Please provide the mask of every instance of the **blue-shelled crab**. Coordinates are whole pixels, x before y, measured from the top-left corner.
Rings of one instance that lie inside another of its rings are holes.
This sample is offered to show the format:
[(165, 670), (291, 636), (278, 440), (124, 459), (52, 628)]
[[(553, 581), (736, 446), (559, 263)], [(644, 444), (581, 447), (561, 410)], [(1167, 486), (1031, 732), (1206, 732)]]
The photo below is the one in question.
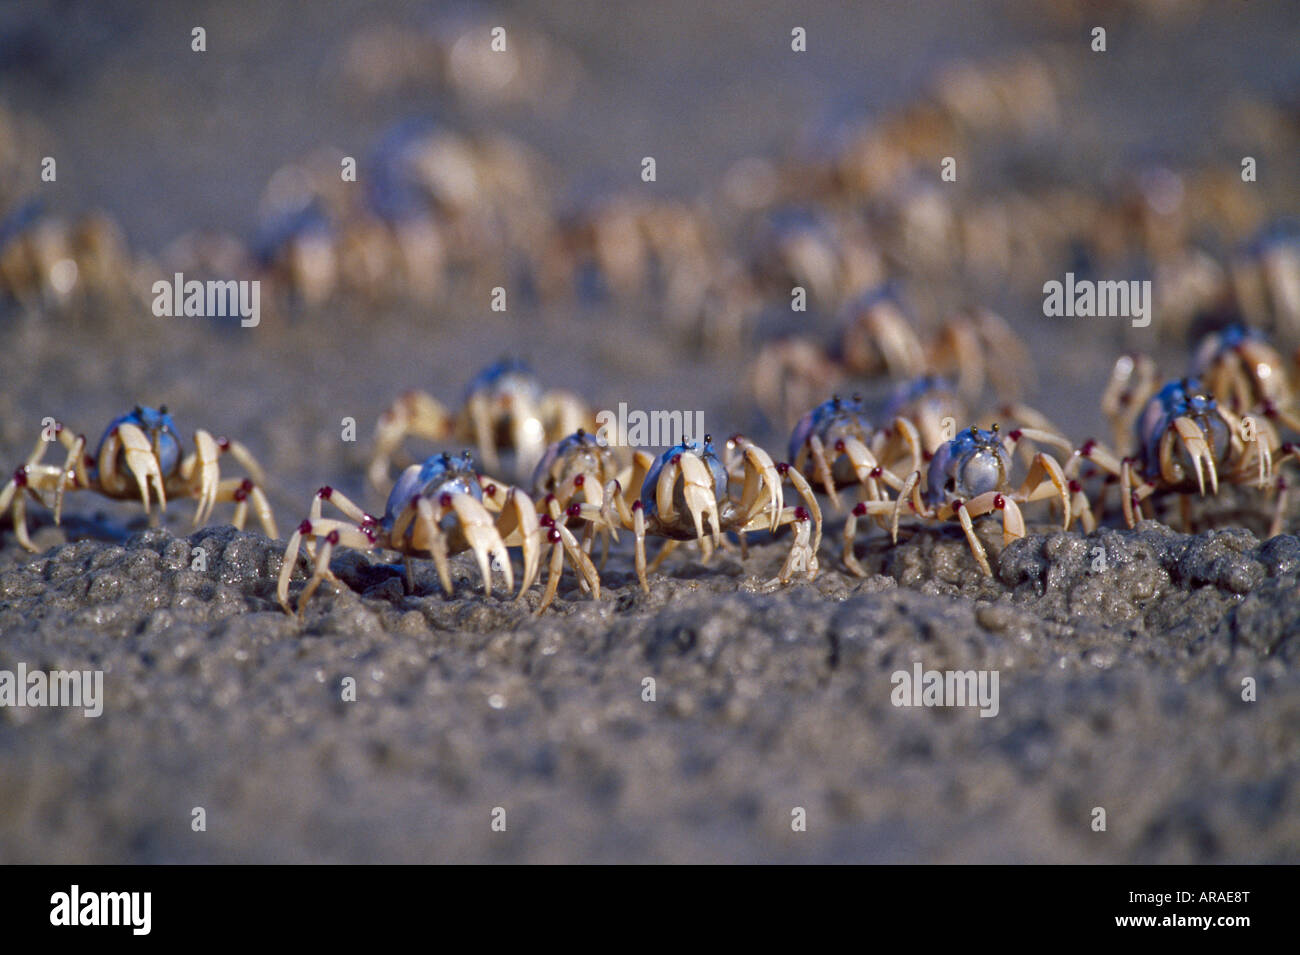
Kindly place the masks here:
[[(151, 495), (157, 498), (161, 509), (165, 510), (168, 498), (196, 498), (195, 527), (208, 520), (216, 502), (235, 501), (234, 525), (242, 529), (251, 502), (266, 534), (277, 537), (272, 511), (260, 486), (265, 485), (260, 466), (241, 443), (224, 438), (215, 439), (202, 428), (194, 434), (195, 453), (184, 455), (178, 430), (166, 408), (137, 407), (109, 423), (92, 456), (84, 454), (87, 443), (84, 435), (73, 435), (60, 423), (49, 419), (26, 463), (18, 468), (0, 493), (0, 514), (11, 508), (16, 536), (24, 549), (35, 551), (26, 528), (26, 494), (43, 503), (43, 496), (52, 493), (55, 521), (60, 523), (65, 492), (89, 490), (114, 499), (140, 498), (146, 512), (151, 514)], [(219, 459), (224, 453), (231, 453), (250, 476), (221, 480)], [(46, 450), (57, 440), (68, 452), (62, 466), (42, 463)]]
[[(784, 584), (798, 573), (813, 579), (819, 569), (816, 554), (821, 534), (821, 512), (811, 488), (795, 469), (775, 464), (767, 453), (739, 434), (729, 439), (720, 457), (709, 434), (703, 442), (687, 441), (666, 450), (645, 469), (645, 457), (634, 463), (634, 474), (644, 472), (637, 500), (628, 501), (634, 483), (625, 492), (617, 481), (609, 484), (605, 509), (571, 507), (568, 513), (613, 530), (617, 525), (635, 534), (635, 567), (643, 590), (649, 594), (645, 548), (647, 535), (668, 539), (650, 569), (654, 569), (682, 541), (697, 540), (706, 561), (728, 533), (744, 534), (761, 530), (775, 531), (784, 524), (795, 523), (793, 545), (777, 580)], [(782, 483), (788, 478), (802, 497), (803, 506), (785, 506)]]
[[(539, 516), (530, 497), (523, 491), (478, 473), (469, 450), (460, 455), (438, 454), (406, 469), (393, 487), (382, 518), (370, 515), (340, 492), (326, 485), (314, 495), (310, 513), (290, 537), (277, 586), (277, 596), (285, 612), (292, 614), (288, 587), (303, 542), (313, 561), (313, 572), (298, 601), (299, 613), (323, 580), (339, 583), (328, 567), (335, 547), (346, 546), (369, 551), (384, 550), (400, 552), (406, 561), (408, 587), (412, 585), (410, 556), (431, 555), (446, 593), (453, 593), (448, 556), (472, 549), (478, 563), (486, 596), (491, 596), (492, 570), (500, 570), (510, 590), (515, 583), (507, 547), (519, 546), (524, 556), (520, 597), (536, 580), (541, 552), (546, 543), (553, 545), (550, 581), (537, 613), (544, 611), (554, 597), (565, 554), (595, 598), (600, 596), (597, 571), (569, 529), (546, 514)], [(324, 518), (321, 511), (328, 500), (346, 519)]]
[(1003, 436), (995, 423), (989, 431), (972, 426), (941, 446), (931, 460), (923, 482), (919, 470), (908, 476), (895, 501), (861, 502), (858, 507), (861, 514), (891, 514), (893, 536), (896, 541), (898, 521), (904, 505), (923, 519), (942, 521), (958, 520), (982, 572), (992, 576), (984, 546), (974, 533), (973, 518), (1001, 510), (1005, 545), (1025, 535), (1025, 524), (1019, 505), (1053, 497), (1061, 503), (1063, 530), (1072, 524), (1075, 504), (1082, 494), (1069, 484), (1058, 461), (1046, 452), (1035, 453), (1024, 482), (1014, 490), (1011, 481), (1014, 448), (1021, 439), (1036, 437), (1030, 430), (1016, 429)]
[[(1144, 501), (1157, 492), (1189, 493), (1194, 490), (1204, 496), (1207, 486), (1216, 494), (1220, 483), (1269, 485), (1273, 472), (1276, 435), (1271, 423), (1250, 416), (1242, 417), (1222, 406), (1194, 377), (1169, 382), (1138, 404), (1132, 399), (1143, 391), (1118, 392), (1125, 397), (1116, 403), (1116, 424), (1132, 419), (1131, 448), (1124, 458), (1094, 440), (1084, 442), (1068, 466), (1072, 476), (1085, 459), (1119, 481), (1124, 516), (1129, 528), (1135, 525)], [(1130, 358), (1120, 364), (1136, 376), (1149, 373), (1149, 363)], [(1280, 496), (1274, 518), (1274, 534), (1281, 519), (1285, 496)], [(1136, 415), (1119, 416), (1130, 403), (1139, 408)], [(1296, 457), (1296, 450), (1288, 444), (1280, 447), (1286, 457)]]

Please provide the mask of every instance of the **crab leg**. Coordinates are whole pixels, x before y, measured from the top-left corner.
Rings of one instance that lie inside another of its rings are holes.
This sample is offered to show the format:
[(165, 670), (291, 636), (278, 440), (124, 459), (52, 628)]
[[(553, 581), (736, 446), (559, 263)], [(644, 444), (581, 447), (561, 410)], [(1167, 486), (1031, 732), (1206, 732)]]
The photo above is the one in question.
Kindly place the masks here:
[(795, 523), (794, 538), (791, 549), (783, 566), (778, 578), (781, 583), (787, 583), (796, 573), (804, 573), (810, 581), (815, 578), (819, 569), (816, 551), (810, 541), (812, 530), (812, 523), (807, 512), (802, 508), (792, 508), (793, 513), (789, 519)]
[(286, 548), (276, 590), (279, 604), (287, 614), (293, 615), (288, 593), (289, 584), (303, 540), (320, 538), (324, 542), (314, 556), (313, 574), (300, 596), (298, 603), (298, 615), (300, 619), (307, 602), (323, 580), (337, 581), (328, 568), (333, 547), (341, 543), (351, 547), (370, 550), (374, 547), (372, 538), (360, 529), (340, 521), (326, 520), (314, 522), (305, 519), (293, 533)]
[(1025, 480), (1015, 495), (1019, 499), (1030, 502), (1057, 495), (1063, 508), (1063, 529), (1068, 530), (1072, 522), (1071, 495), (1069, 485), (1058, 462), (1048, 454), (1037, 453)]
[(31, 494), (39, 500), (39, 492), (56, 487), (66, 473), (56, 466), (30, 463), (17, 469), (13, 477), (0, 494), (0, 514), (9, 508), (12, 500), (12, 518), (16, 537), (24, 549), (34, 553), (37, 549), (30, 539), (26, 524), (26, 500), (24, 492)]
[(563, 557), (567, 555), (574, 568), (584, 589), (590, 589), (595, 600), (600, 598), (600, 585), (599, 576), (594, 565), (578, 544), (576, 537), (564, 525), (556, 525), (548, 530), (548, 538), (552, 543), (552, 553), (548, 571), (547, 587), (535, 615), (539, 615), (549, 607), (556, 593), (563, 568)]
[(34, 469), (41, 468), (38, 488), (51, 474), (53, 466), (40, 465), (48, 444), (43, 435), (37, 438), (36, 444), (24, 465), (15, 470), (10, 480), (0, 492), (0, 513), (10, 508), (12, 501), (12, 518), (15, 532), (21, 546), (30, 552), (35, 552), (36, 548), (30, 540), (26, 526), (25, 514), (26, 506), (24, 492), (36, 494), (31, 485)]
[(240, 465), (257, 484), (265, 486), (267, 482), (262, 468), (247, 447), (239, 441), (223, 437), (216, 440), (217, 448), (223, 453), (230, 453)]
[(550, 605), (556, 594), (560, 578), (562, 574), (564, 552), (561, 533), (558, 528), (552, 527), (547, 530), (548, 539), (552, 544), (551, 556), (549, 561), (547, 583), (537, 613), (539, 614)]
[(954, 502), (954, 508), (973, 555), (985, 575), (991, 577), (992, 573), (984, 546), (975, 533), (971, 516), (962, 501)]
[[(665, 541), (649, 566), (650, 572), (656, 572), (664, 560), (680, 546), (680, 541), (670, 539)], [(708, 555), (707, 551), (702, 559), (707, 561)]]
[(1074, 449), (1071, 443), (1060, 435), (1053, 432), (1036, 428), (1017, 428), (1010, 431), (1004, 439), (1004, 445), (1009, 452), (1013, 450), (1022, 438), (1026, 438), (1038, 443), (1057, 447), (1067, 454), (1072, 454)]
[[(902, 503), (907, 498), (913, 511), (922, 515), (927, 515), (928, 511), (920, 495), (920, 472), (913, 472), (904, 483), (891, 507), (891, 537), (893, 542), (897, 544), (897, 535)], [(867, 502), (867, 509), (869, 513), (875, 513), (877, 509)]]
[[(629, 469), (619, 473), (618, 484), (621, 489), (626, 488), (628, 495), (638, 493), (646, 477), (653, 466), (654, 458), (646, 452), (638, 450), (633, 453), (633, 461)], [(622, 502), (627, 506), (631, 506), (632, 498), (624, 497)], [(626, 526), (631, 526), (629, 522)]]
[(1003, 540), (1004, 546), (1024, 536), (1026, 530), (1022, 514), (1014, 499), (1010, 496), (995, 491), (984, 493), (966, 502), (956, 501), (951, 506), (961, 525), (974, 555), (987, 577), (992, 575), (985, 548), (974, 532), (973, 519), (996, 510), (1003, 510)]
[(814, 556), (819, 550), (822, 536), (823, 516), (815, 494), (811, 486), (804, 477), (796, 468), (783, 465), (777, 468), (791, 483), (800, 496), (813, 519), (814, 537), (812, 548)]
[[(925, 447), (917, 428), (910, 420), (897, 416), (892, 423), (892, 435), (881, 448), (880, 461), (892, 460), (890, 453), (896, 441), (901, 440), (906, 447), (910, 458), (909, 470), (918, 471), (923, 467)], [(891, 484), (896, 490), (898, 485)], [(888, 469), (884, 469), (888, 475)]]
[(1127, 526), (1132, 529), (1136, 524), (1136, 519), (1141, 516), (1141, 503), (1155, 491), (1155, 485), (1144, 480), (1139, 488), (1131, 460), (1126, 458), (1122, 463), (1121, 474), (1121, 486), (1122, 504)]
[(1087, 460), (1094, 463), (1108, 473), (1117, 477), (1121, 474), (1121, 459), (1112, 452), (1093, 440), (1087, 440), (1079, 449), (1074, 451), (1067, 463), (1066, 469), (1071, 475), (1078, 474), (1078, 461)]
[(535, 506), (527, 494), (517, 488), (511, 488), (506, 495), (505, 503), (497, 522), (497, 533), (506, 545), (516, 544), (522, 548), (524, 562), (523, 577), (518, 596), (527, 591), (535, 580), (539, 569), (540, 547), (538, 538), (540, 527)]
[[(875, 500), (881, 497), (876, 481), (880, 481), (896, 491), (902, 487), (904, 481), (883, 465), (867, 447), (854, 437), (847, 437), (842, 440), (844, 451), (853, 467), (860, 484), (868, 489), (870, 499)], [(914, 457), (919, 464), (911, 470), (920, 471), (921, 449), (917, 444)]]
[(1117, 360), (1108, 383), (1103, 393), (1101, 404), (1103, 412), (1111, 424), (1114, 442), (1117, 446), (1123, 444), (1138, 410), (1155, 390), (1156, 369), (1152, 360), (1142, 355), (1123, 355)]
[(1076, 480), (1070, 480), (1067, 485), (1071, 495), (1071, 514), (1082, 523), (1085, 533), (1091, 533), (1097, 528), (1097, 521), (1093, 513), (1090, 503), (1081, 483)]
[(214, 503), (232, 501), (237, 504), (232, 518), (232, 524), (238, 529), (242, 530), (246, 521), (250, 499), (265, 534), (272, 539), (279, 537), (272, 512), (265, 494), (251, 479), (230, 478), (221, 483), (214, 495)]
[(643, 590), (646, 594), (650, 593), (646, 571), (645, 539), (646, 529), (643, 504), (638, 499), (632, 506), (633, 528), (635, 539), (635, 565), (637, 574)]
[(83, 434), (72, 439), (59, 424), (58, 429), (59, 438), (69, 451), (59, 480), (55, 492), (54, 520), (56, 524), (60, 524), (63, 499), (69, 476), (73, 476), (80, 486), (85, 487), (89, 485), (89, 479), (85, 470), (84, 451), (86, 442)]
[(865, 577), (866, 573), (858, 561), (854, 552), (854, 545), (856, 537), (858, 517), (868, 515), (868, 509), (867, 502), (861, 500), (850, 512), (846, 520), (843, 530), (843, 545), (842, 560), (851, 573), (859, 577)]

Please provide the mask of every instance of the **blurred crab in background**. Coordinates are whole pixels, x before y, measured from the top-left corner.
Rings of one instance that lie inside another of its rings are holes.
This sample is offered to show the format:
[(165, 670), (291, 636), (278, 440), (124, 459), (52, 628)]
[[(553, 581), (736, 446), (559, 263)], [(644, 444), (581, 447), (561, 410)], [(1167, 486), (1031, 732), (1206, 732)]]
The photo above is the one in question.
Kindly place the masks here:
[(390, 462), (408, 434), (434, 441), (472, 441), (490, 472), (500, 469), (500, 451), (513, 452), (517, 474), (530, 475), (550, 443), (581, 428), (595, 428), (592, 412), (581, 398), (567, 391), (545, 391), (530, 366), (519, 359), (503, 359), (480, 372), (469, 384), (460, 410), (454, 417), (441, 402), (422, 391), (411, 390), (397, 399), (381, 416), (376, 426), (375, 447), (368, 473), (371, 484), (378, 489), (387, 483)]
[(863, 223), (852, 216), (832, 213), (817, 207), (782, 207), (768, 212), (765, 221), (758, 225), (758, 237), (751, 259), (752, 280), (757, 290), (764, 295), (789, 298), (794, 287), (804, 288), (811, 307), (830, 312), (840, 309), (866, 290), (880, 285), (885, 279), (884, 264)]
[(30, 200), (16, 206), (0, 219), (0, 302), (8, 298), (28, 308), (46, 307), (62, 311), (89, 300), (121, 305), (132, 301), (131, 280), (135, 267), (122, 230), (109, 216), (94, 212), (69, 222), (46, 214), (40, 201)]
[(474, 105), (552, 109), (567, 103), (582, 72), (574, 54), (544, 34), (512, 22), (507, 42), (497, 47), (493, 33), (495, 21), (476, 12), (453, 8), (451, 15), (439, 13), (433, 23), (417, 25), (381, 22), (354, 35), (344, 49), (339, 67), (349, 93), (359, 92), (370, 97), (413, 89), (450, 91)]
[[(224, 438), (215, 439), (202, 428), (194, 433), (195, 452), (183, 456), (178, 430), (164, 405), (157, 409), (139, 406), (109, 423), (93, 455), (85, 455), (85, 435), (73, 436), (61, 423), (50, 421), (25, 464), (19, 467), (0, 493), (0, 514), (12, 508), (13, 524), (18, 541), (26, 550), (35, 551), (26, 528), (26, 494), (43, 503), (45, 495), (52, 494), (55, 522), (60, 523), (65, 491), (89, 490), (115, 500), (139, 498), (151, 518), (151, 493), (157, 497), (160, 511), (166, 508), (168, 498), (195, 498), (194, 527), (205, 524), (217, 502), (235, 502), (233, 525), (242, 529), (251, 503), (267, 536), (278, 537), (271, 508), (261, 487), (265, 483), (260, 466), (241, 443)], [(219, 458), (228, 452), (250, 476), (221, 480)], [(42, 464), (46, 451), (56, 439), (68, 451), (63, 465)]]
[(1263, 229), (1229, 265), (1236, 304), (1252, 326), (1271, 329), (1280, 339), (1293, 343), (1300, 342), (1300, 226), (1293, 222), (1278, 222)]
[[(548, 542), (552, 547), (549, 583), (536, 613), (544, 612), (554, 598), (566, 554), (584, 586), (599, 599), (601, 581), (594, 566), (568, 527), (545, 514), (539, 516), (531, 498), (522, 490), (478, 473), (469, 450), (456, 457), (442, 452), (406, 469), (391, 489), (383, 517), (375, 518), (329, 485), (316, 491), (308, 518), (301, 522), (289, 540), (277, 585), (277, 597), (282, 608), (292, 616), (288, 587), (303, 544), (312, 560), (313, 572), (298, 599), (298, 616), (323, 580), (342, 586), (328, 566), (334, 549), (340, 545), (367, 551), (390, 550), (404, 555), (407, 590), (415, 589), (410, 557), (427, 554), (433, 558), (445, 593), (453, 594), (448, 557), (464, 551), (473, 551), (479, 567), (485, 595), (491, 596), (493, 569), (504, 574), (508, 591), (514, 588), (514, 576), (507, 547), (518, 546), (522, 550), (523, 572), (518, 599), (530, 588), (538, 575), (540, 554)], [(325, 501), (337, 508), (345, 519), (322, 517)]]
[(1003, 319), (985, 308), (958, 312), (941, 324), (927, 342), (918, 336), (894, 289), (887, 287), (862, 295), (845, 312), (840, 341), (829, 350), (803, 337), (789, 336), (762, 347), (750, 375), (750, 386), (760, 410), (773, 422), (791, 425), (815, 397), (848, 380), (867, 380), (882, 376), (901, 381), (912, 381), (928, 374), (952, 377), (959, 395), (970, 402), (978, 399), (989, 381), (1004, 400), (1013, 400), (1034, 385), (1032, 363), (1025, 347)]
[(1239, 415), (1258, 414), (1294, 433), (1300, 433), (1300, 410), (1291, 367), (1263, 333), (1239, 324), (1233, 324), (1205, 336), (1195, 352), (1191, 363), (1190, 376), (1203, 382), (1207, 390), (1233, 413)]

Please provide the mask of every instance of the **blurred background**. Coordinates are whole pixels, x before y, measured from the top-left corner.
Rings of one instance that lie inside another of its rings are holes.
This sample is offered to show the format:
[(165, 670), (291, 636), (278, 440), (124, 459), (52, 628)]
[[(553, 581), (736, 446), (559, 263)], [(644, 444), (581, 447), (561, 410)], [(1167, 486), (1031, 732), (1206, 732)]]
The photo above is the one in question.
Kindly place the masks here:
[[(1103, 428), (1096, 400), (1114, 357), (1128, 348), (1154, 353), (1176, 375), (1199, 328), (1238, 314), (1296, 345), (1296, 300), (1276, 291), (1293, 279), (1300, 103), (1300, 14), (1293, 3), (1118, 2), (664, 3), (634, 7), (578, 0), (556, 4), (196, 3), (182, 11), (147, 3), (7, 3), (0, 12), (0, 452), (18, 463), (46, 414), (92, 437), (133, 403), (168, 404), (186, 435), (198, 427), (244, 440), (264, 462), (283, 525), (325, 479), (363, 496), (363, 466), (374, 420), (402, 390), (420, 387), (455, 408), (474, 372), (505, 354), (527, 359), (544, 386), (572, 389), (597, 408), (700, 409), (711, 432), (747, 431), (782, 457), (791, 418), (835, 389), (884, 396), (896, 371), (874, 352), (854, 360), (845, 332), (864, 318), (863, 298), (884, 287), (924, 343), (956, 315), (988, 308), (1025, 348), (991, 334), (979, 339), (988, 382), (970, 397), (971, 415), (1023, 396), (1077, 441)], [(1155, 279), (1156, 319), (1146, 330), (1119, 319), (1045, 319), (1041, 286), (1069, 271), (1105, 279)], [(150, 287), (179, 270), (188, 278), (261, 279), (262, 324), (249, 330), (224, 320), (154, 317)], [(340, 181), (341, 157), (357, 159), (357, 183)], [(790, 310), (792, 286), (808, 289), (808, 311)], [(1241, 157), (1257, 159), (1258, 181), (1241, 182)], [(57, 181), (39, 179), (44, 156), (57, 159)], [(940, 181), (940, 161), (956, 159), (956, 182)], [(489, 308), (493, 288), (507, 290), (506, 312)], [(357, 421), (357, 442), (340, 440), (345, 417)], [(492, 28), (505, 28), (506, 51), (492, 51)], [(656, 159), (655, 182), (640, 178), (645, 156)], [(205, 29), (206, 52), (192, 51), (194, 27)], [(794, 28), (806, 30), (806, 51), (791, 49)], [(1105, 28), (1105, 52), (1093, 51), (1095, 26)]]

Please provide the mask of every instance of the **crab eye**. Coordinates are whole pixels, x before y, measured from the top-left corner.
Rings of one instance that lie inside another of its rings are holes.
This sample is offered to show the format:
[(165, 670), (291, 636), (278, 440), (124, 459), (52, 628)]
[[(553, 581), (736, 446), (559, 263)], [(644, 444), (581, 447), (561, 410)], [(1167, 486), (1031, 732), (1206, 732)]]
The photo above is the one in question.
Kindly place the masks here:
[(965, 493), (970, 496), (974, 496), (998, 489), (1002, 480), (1002, 472), (1001, 463), (995, 455), (981, 451), (970, 456), (962, 466), (961, 480)]

